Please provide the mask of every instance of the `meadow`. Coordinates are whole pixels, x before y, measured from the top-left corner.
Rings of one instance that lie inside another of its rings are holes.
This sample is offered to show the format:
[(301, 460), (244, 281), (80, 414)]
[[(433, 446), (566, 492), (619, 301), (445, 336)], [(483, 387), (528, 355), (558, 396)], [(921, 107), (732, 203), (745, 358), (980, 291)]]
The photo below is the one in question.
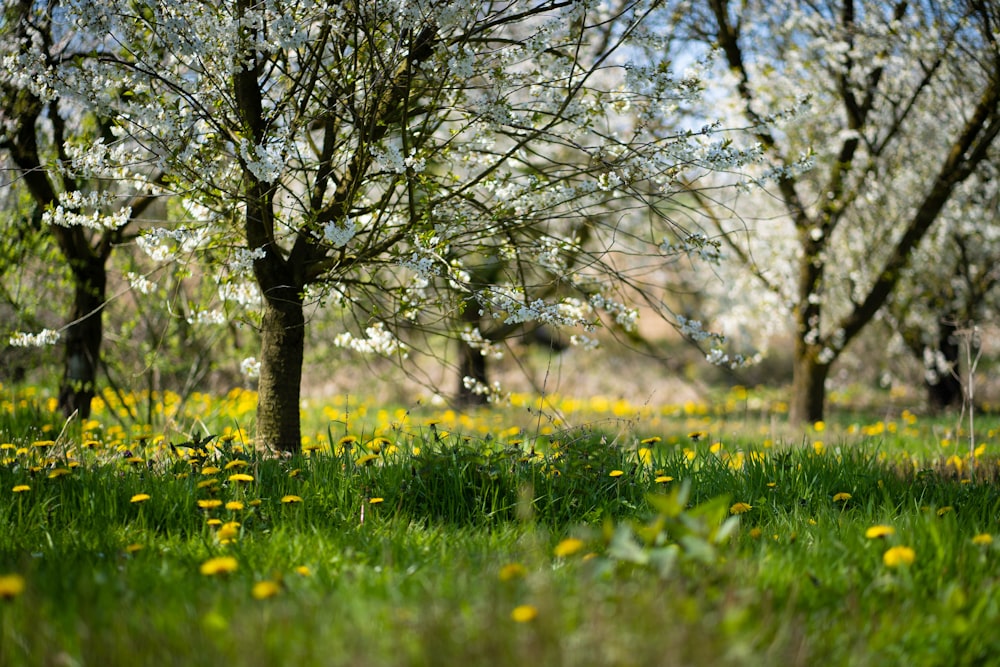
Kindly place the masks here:
[(952, 417), (931, 419), (897, 405), (876, 416), (839, 410), (831, 421), (795, 430), (786, 424), (783, 404), (738, 386), (711, 401), (655, 406), (608, 399), (513, 396), (509, 408), (463, 414), (431, 405), (379, 406), (352, 396), (306, 405), (302, 454), (281, 455), (252, 447), (254, 392), (235, 390), (224, 397), (103, 394), (89, 420), (63, 421), (50, 397), (41, 389), (0, 387), (0, 665), (504, 665), (528, 662), (540, 665), (976, 665), (1000, 663), (1000, 609), (997, 460), (1000, 419), (979, 415), (972, 430)]

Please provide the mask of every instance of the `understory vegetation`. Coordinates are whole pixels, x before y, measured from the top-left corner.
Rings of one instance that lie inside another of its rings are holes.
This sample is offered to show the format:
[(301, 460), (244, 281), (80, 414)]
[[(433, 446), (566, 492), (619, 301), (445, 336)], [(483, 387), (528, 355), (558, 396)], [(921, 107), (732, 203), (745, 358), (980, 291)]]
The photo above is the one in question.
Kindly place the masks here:
[[(317, 407), (304, 420), (315, 427), (297, 455), (278, 454), (253, 447), (238, 410), (253, 397), (195, 397), (182, 409), (172, 397), (107, 396), (89, 421), (64, 423), (44, 392), (3, 388), (0, 439), (0, 665), (218, 665), (474, 665), (523, 663), (561, 665), (985, 664), (1000, 650), (997, 522), (1000, 511), (995, 417), (980, 417), (975, 441), (953, 424), (903, 411), (882, 420), (815, 423), (801, 434), (773, 433), (775, 419), (741, 409), (754, 395), (741, 388), (711, 405), (638, 407), (594, 400), (573, 415), (583, 427), (537, 416), (542, 407), (462, 416), (355, 404)], [(129, 422), (120, 416), (147, 399), (154, 405), (152, 424)], [(536, 426), (514, 425), (526, 414)]]

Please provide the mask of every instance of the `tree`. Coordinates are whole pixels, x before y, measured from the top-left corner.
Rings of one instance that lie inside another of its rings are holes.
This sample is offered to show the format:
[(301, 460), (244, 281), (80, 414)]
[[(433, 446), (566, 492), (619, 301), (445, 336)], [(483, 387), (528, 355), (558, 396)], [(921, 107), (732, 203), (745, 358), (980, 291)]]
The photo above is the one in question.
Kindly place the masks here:
[[(55, 240), (70, 274), (73, 294), (69, 320), (62, 335), (65, 353), (58, 403), (65, 416), (76, 414), (86, 419), (94, 395), (103, 334), (102, 314), (107, 297), (107, 262), (114, 248), (124, 240), (126, 229), (133, 216), (139, 215), (154, 199), (145, 192), (118, 194), (114, 182), (99, 180), (120, 175), (106, 169), (94, 169), (77, 159), (73, 146), (96, 140), (102, 147), (109, 127), (106, 122), (75, 105), (71, 100), (26, 80), (32, 64), (51, 69), (59, 58), (71, 57), (74, 46), (62, 43), (53, 22), (58, 3), (42, 5), (31, 0), (9, 0), (4, 4), (0, 40), (9, 50), (0, 84), (0, 148), (7, 153), (40, 215), (16, 234), (18, 239), (44, 228)], [(13, 338), (20, 343), (33, 341), (28, 335)], [(42, 338), (55, 339), (55, 331)]]
[[(70, 4), (65, 19), (95, 44), (88, 56), (32, 70), (34, 78), (113, 119), (116, 134), (142, 146), (164, 175), (163, 191), (194, 203), (204, 211), (197, 225), (149, 231), (145, 244), (189, 243), (229, 253), (222, 282), (259, 290), (261, 335), (257, 439), (264, 446), (293, 451), (300, 446), (299, 402), (307, 303), (342, 306), (346, 321), (338, 345), (404, 359), (410, 350), (397, 335), (407, 327), (434, 333), (444, 331), (470, 307), (505, 325), (536, 324), (592, 330), (605, 318), (630, 327), (637, 313), (624, 299), (637, 293), (663, 311), (646, 278), (675, 231), (658, 205), (701, 174), (721, 166), (736, 168), (751, 156), (705, 131), (656, 136), (647, 126), (700, 94), (700, 81), (673, 74), (664, 63), (628, 63), (633, 44), (663, 44), (662, 26), (645, 24), (657, 3), (629, 0), (610, 5), (564, 0), (537, 0), (505, 3), (450, 1), (316, 3), (311, 0), (155, 3), (78, 1)], [(482, 268), (499, 263), (504, 268), (484, 283), (475, 278)], [(622, 259), (644, 257), (646, 266)]]
[[(731, 102), (733, 117), (753, 128), (767, 161), (757, 179), (775, 184), (767, 196), (712, 202), (702, 198), (709, 215), (722, 223), (728, 209), (739, 214), (741, 224), (721, 223), (730, 251), (739, 258), (791, 316), (795, 344), (791, 418), (797, 421), (822, 419), (828, 371), (849, 343), (882, 311), (917, 250), (962, 184), (984, 166), (1000, 128), (1000, 52), (997, 41), (1000, 11), (994, 2), (967, 0), (952, 3), (860, 0), (741, 2), (707, 0), (683, 4), (681, 13), (693, 42), (717, 48), (726, 71), (718, 94)], [(771, 121), (794, 117), (779, 128)]]

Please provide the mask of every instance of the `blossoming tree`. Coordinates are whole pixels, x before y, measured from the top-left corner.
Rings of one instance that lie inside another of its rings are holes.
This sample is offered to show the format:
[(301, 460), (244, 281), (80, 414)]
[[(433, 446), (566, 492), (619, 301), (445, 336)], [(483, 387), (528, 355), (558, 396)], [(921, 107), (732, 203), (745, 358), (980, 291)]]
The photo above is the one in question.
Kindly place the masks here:
[[(663, 26), (645, 22), (658, 3), (634, 0), (603, 4), (570, 0), (477, 1), (426, 0), (326, 3), (309, 0), (179, 0), (169, 3), (69, 1), (59, 16), (94, 45), (87, 54), (34, 67), (31, 80), (85, 103), (113, 121), (112, 135), (147, 152), (141, 159), (164, 173), (158, 192), (185, 200), (193, 222), (147, 231), (141, 244), (160, 260), (175, 260), (177, 245), (198, 246), (224, 258), (215, 275), (228, 297), (259, 303), (260, 356), (245, 365), (259, 373), (257, 439), (264, 445), (290, 451), (300, 446), (299, 404), (307, 305), (341, 305), (346, 318), (336, 344), (404, 359), (411, 351), (398, 334), (405, 327), (445, 331), (469, 308), (506, 325), (534, 323), (578, 329), (578, 342), (605, 319), (630, 328), (638, 311), (627, 301), (637, 295), (663, 313), (650, 266), (691, 236), (666, 220), (661, 204), (708, 170), (739, 167), (754, 155), (714, 137), (711, 131), (651, 132), (701, 92), (698, 79), (673, 73), (664, 62), (630, 62), (630, 56), (664, 42)], [(493, 343), (470, 329), (466, 341), (487, 352)], [(99, 161), (109, 160), (105, 146), (95, 142), (86, 153)]]
[(966, 0), (951, 3), (861, 0), (730, 2), (723, 0), (691, 0), (679, 12), (694, 43), (717, 48), (724, 65), (716, 100), (730, 105), (733, 118), (753, 126), (766, 158), (758, 180), (771, 182), (767, 196), (701, 200), (709, 216), (719, 220), (732, 254), (740, 258), (771, 297), (763, 318), (774, 320), (774, 311), (789, 313), (795, 344), (791, 415), (794, 420), (819, 420), (823, 416), (826, 382), (831, 367), (845, 348), (881, 312), (907, 270), (914, 253), (954, 198), (963, 196), (959, 186), (988, 163), (1000, 126), (1000, 8), (993, 2)]

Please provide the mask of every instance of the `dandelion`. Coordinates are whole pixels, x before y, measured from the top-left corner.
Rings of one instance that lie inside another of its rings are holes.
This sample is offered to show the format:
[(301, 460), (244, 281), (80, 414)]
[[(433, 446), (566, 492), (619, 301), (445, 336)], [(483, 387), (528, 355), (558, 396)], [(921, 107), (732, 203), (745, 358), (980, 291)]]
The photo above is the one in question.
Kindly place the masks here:
[(144, 493), (140, 493), (132, 496), (129, 503), (136, 503), (134, 504), (142, 503), (149, 500), (152, 497), (148, 494)]
[(738, 502), (731, 505), (730, 510), (730, 514), (736, 515), (741, 514), (748, 512), (753, 509), (753, 506), (747, 503), (743, 502)]
[(565, 557), (570, 556), (582, 550), (585, 545), (584, 541), (578, 538), (566, 538), (556, 545), (554, 549), (554, 555), (557, 557)]
[(236, 483), (249, 483), (254, 481), (254, 477), (252, 475), (244, 473), (239, 473), (228, 476), (228, 481)]
[(21, 485), (16, 485), (12, 488), (12, 492), (17, 494), (18, 493), (24, 493), (30, 491), (30, 486), (25, 484), (19, 484)]
[(302, 503), (303, 499), (299, 496), (290, 494), (282, 497), (281, 502), (285, 504)]
[(378, 504), (384, 502), (384, 498), (380, 497), (374, 497), (369, 499), (369, 504), (373, 504), (371, 505)]
[(674, 480), (673, 476), (664, 475), (660, 475), (655, 478), (654, 483), (661, 484), (668, 483)]
[(356, 465), (360, 467), (365, 466), (372, 465), (378, 458), (378, 454), (369, 454), (362, 456), (355, 461)]
[(825, 446), (823, 442), (818, 440), (813, 442), (812, 446), (816, 455), (822, 455), (825, 450)]
[(130, 554), (134, 554), (143, 549), (145, 547), (141, 544), (137, 543), (131, 543), (125, 547), (126, 553)]
[(525, 577), (527, 573), (526, 567), (519, 563), (512, 563), (505, 565), (499, 570), (498, 575), (499, 579), (505, 582)]
[(211, 479), (205, 480), (198, 482), (197, 487), (199, 489), (211, 489), (219, 484), (219, 480), (213, 478)]
[(294, 571), (301, 576), (308, 577), (312, 575), (312, 572), (308, 566), (302, 565), (294, 568)]
[(204, 510), (208, 510), (220, 507), (223, 504), (221, 500), (215, 499), (201, 499), (197, 501), (198, 508)]
[(223, 523), (218, 531), (217, 536), (221, 543), (230, 543), (236, 540), (239, 536), (241, 523), (234, 521)]
[(847, 502), (852, 498), (852, 494), (845, 492), (838, 492), (833, 497), (833, 502)]
[(895, 529), (891, 526), (885, 525), (876, 525), (867, 529), (864, 536), (869, 539), (873, 539), (884, 538), (892, 535), (895, 533)]
[(232, 556), (213, 557), (204, 562), (200, 567), (201, 574), (207, 576), (223, 575), (231, 573), (238, 569), (238, 561)]
[(981, 546), (987, 546), (992, 544), (993, 540), (993, 536), (988, 533), (982, 533), (977, 535), (972, 538), (973, 544)]
[(229, 511), (240, 511), (244, 509), (244, 503), (240, 501), (230, 501), (225, 504), (225, 508)]
[(226, 464), (224, 468), (225, 470), (240, 469), (245, 468), (249, 466), (248, 462), (242, 459), (235, 459)]
[(538, 609), (532, 605), (524, 604), (526, 605), (520, 605), (514, 608), (511, 613), (511, 619), (518, 623), (525, 623), (533, 621), (538, 615)]
[(640, 444), (645, 445), (650, 445), (658, 443), (661, 441), (661, 437), (655, 436), (654, 437), (646, 438), (640, 441)]
[(887, 550), (883, 555), (883, 562), (888, 567), (894, 568), (903, 565), (911, 565), (915, 560), (915, 552), (912, 548), (905, 546), (895, 546)]
[(708, 434), (703, 431), (695, 431), (688, 433), (688, 438), (693, 441), (696, 442), (704, 438)]
[(813, 425), (813, 430), (816, 432), (823, 432), (826, 427), (825, 422), (821, 421), (816, 421)]
[(609, 477), (615, 478), (623, 476), (625, 474), (624, 471), (615, 469), (617, 470), (613, 470), (609, 472)]
[(200, 475), (205, 476), (209, 476), (214, 475), (222, 471), (221, 469), (215, 466), (206, 466), (202, 468)]
[(256, 582), (252, 587), (251, 594), (254, 599), (261, 600), (270, 598), (279, 594), (281, 590), (281, 585), (277, 582), (270, 580)]
[(940, 508), (936, 512), (937, 516), (941, 517), (953, 511), (955, 509), (951, 506), (945, 506)]
[(71, 471), (67, 468), (61, 467), (57, 467), (49, 472), (48, 477), (50, 479), (54, 479), (71, 474)]
[(11, 600), (17, 597), (24, 591), (25, 583), (24, 578), (17, 574), (10, 574), (6, 575), (0, 575), (0, 599), (7, 600)]

